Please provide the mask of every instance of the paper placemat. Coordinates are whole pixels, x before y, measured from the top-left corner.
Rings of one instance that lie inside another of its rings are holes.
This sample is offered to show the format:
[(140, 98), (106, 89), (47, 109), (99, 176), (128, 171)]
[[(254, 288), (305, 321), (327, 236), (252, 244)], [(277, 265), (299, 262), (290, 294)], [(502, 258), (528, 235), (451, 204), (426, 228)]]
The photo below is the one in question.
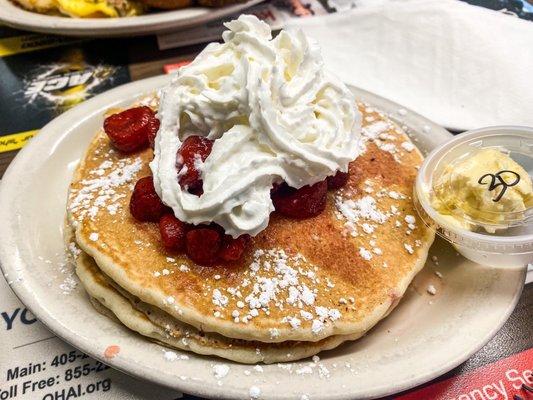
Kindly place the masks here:
[(107, 366), (99, 361), (93, 359), (61, 340), (40, 323), (15, 296), (4, 279), (0, 278), (0, 356), (0, 399), (41, 399), (45, 400), (90, 399), (136, 400), (147, 399), (170, 400), (182, 398), (181, 394), (137, 380)]

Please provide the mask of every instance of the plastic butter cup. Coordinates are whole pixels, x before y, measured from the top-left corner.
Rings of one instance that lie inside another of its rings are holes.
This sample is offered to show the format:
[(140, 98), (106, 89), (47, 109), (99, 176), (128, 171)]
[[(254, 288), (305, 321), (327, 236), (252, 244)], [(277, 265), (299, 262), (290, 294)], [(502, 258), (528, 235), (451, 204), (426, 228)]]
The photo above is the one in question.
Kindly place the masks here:
[[(517, 266), (533, 263), (533, 206), (517, 211), (501, 210), (496, 212), (489, 208), (475, 210), (467, 207), (460, 207), (444, 214), (434, 208), (435, 184), (446, 168), (451, 169), (456, 164), (467, 159), (483, 149), (496, 149), (509, 156), (527, 172), (529, 176), (533, 176), (533, 128), (512, 126), (497, 126), (474, 130), (459, 135), (437, 148), (429, 154), (420, 168), (418, 173), (414, 190), (414, 204), (421, 218), (428, 227), (435, 230), (436, 234), (449, 242), (465, 257), (477, 263), (494, 267)], [(494, 193), (495, 199), (504, 186), (509, 184), (508, 190), (513, 186), (514, 180), (495, 187), (501, 181), (497, 171), (487, 171), (487, 176), (478, 183)]]

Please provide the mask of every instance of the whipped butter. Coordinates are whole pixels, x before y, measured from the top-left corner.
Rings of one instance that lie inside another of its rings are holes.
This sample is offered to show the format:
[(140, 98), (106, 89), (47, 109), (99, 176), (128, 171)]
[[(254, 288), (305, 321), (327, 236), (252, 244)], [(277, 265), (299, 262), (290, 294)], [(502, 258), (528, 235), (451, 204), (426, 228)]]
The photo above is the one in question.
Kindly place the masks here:
[[(216, 222), (234, 237), (244, 234), (255, 235), (267, 227), (270, 214), (273, 210), (270, 191), (274, 183), (285, 181), (291, 186), (297, 188), (321, 181), (339, 171), (347, 172), (349, 162), (358, 157), (361, 120), (353, 96), (347, 87), (324, 70), (319, 47), (300, 31), (283, 31), (273, 40), (269, 26), (250, 15), (242, 15), (238, 19), (224, 24), (229, 29), (223, 33), (223, 43), (210, 43), (189, 66), (181, 68), (170, 84), (161, 91), (159, 114), (161, 125), (155, 141), (155, 155), (151, 165), (156, 191), (166, 205), (172, 208), (178, 220), (194, 224)], [(182, 142), (190, 135), (200, 135), (215, 141), (210, 155), (199, 168), (203, 182), (203, 194), (199, 197), (184, 190), (179, 186), (176, 168), (176, 154)]]
[[(441, 214), (448, 217), (451, 222), (468, 229), (471, 225), (465, 221), (469, 220), (477, 221), (487, 224), (497, 225), (503, 221), (506, 214), (523, 212), (533, 206), (533, 192), (531, 178), (525, 170), (509, 156), (500, 151), (493, 148), (486, 148), (477, 151), (454, 164), (448, 164), (437, 178), (434, 184), (434, 195), (432, 199), (432, 206)], [(487, 231), (491, 231), (495, 227), (484, 226)]]

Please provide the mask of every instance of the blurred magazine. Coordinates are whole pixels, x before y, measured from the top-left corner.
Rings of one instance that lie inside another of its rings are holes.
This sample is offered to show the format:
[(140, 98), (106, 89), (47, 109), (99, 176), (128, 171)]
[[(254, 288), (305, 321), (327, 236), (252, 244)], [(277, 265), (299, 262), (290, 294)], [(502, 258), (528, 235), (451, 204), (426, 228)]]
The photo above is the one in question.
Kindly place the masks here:
[[(278, 30), (284, 27), (289, 20), (297, 18), (306, 18), (328, 14), (326, 8), (317, 0), (269, 0), (246, 9), (244, 13), (249, 14), (253, 14), (269, 24), (273, 30)], [(162, 50), (209, 42), (220, 38), (224, 29), (223, 22), (237, 18), (241, 12), (191, 28), (166, 34), (162, 34), (157, 37), (159, 49)]]

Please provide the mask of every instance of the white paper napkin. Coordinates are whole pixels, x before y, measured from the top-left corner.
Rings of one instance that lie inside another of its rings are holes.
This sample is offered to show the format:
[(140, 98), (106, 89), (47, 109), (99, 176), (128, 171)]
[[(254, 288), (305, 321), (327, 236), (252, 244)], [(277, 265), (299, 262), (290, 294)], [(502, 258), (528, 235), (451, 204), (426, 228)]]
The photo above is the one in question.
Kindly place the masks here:
[(383, 96), (417, 112), (448, 128), (464, 130), (493, 125), (533, 125), (533, 23), (494, 11), (453, 0), (381, 0), (376, 3), (365, 1), (361, 7), (324, 17), (298, 20), (288, 26), (301, 28), (320, 43), (327, 67), (338, 75), (344, 81)]

